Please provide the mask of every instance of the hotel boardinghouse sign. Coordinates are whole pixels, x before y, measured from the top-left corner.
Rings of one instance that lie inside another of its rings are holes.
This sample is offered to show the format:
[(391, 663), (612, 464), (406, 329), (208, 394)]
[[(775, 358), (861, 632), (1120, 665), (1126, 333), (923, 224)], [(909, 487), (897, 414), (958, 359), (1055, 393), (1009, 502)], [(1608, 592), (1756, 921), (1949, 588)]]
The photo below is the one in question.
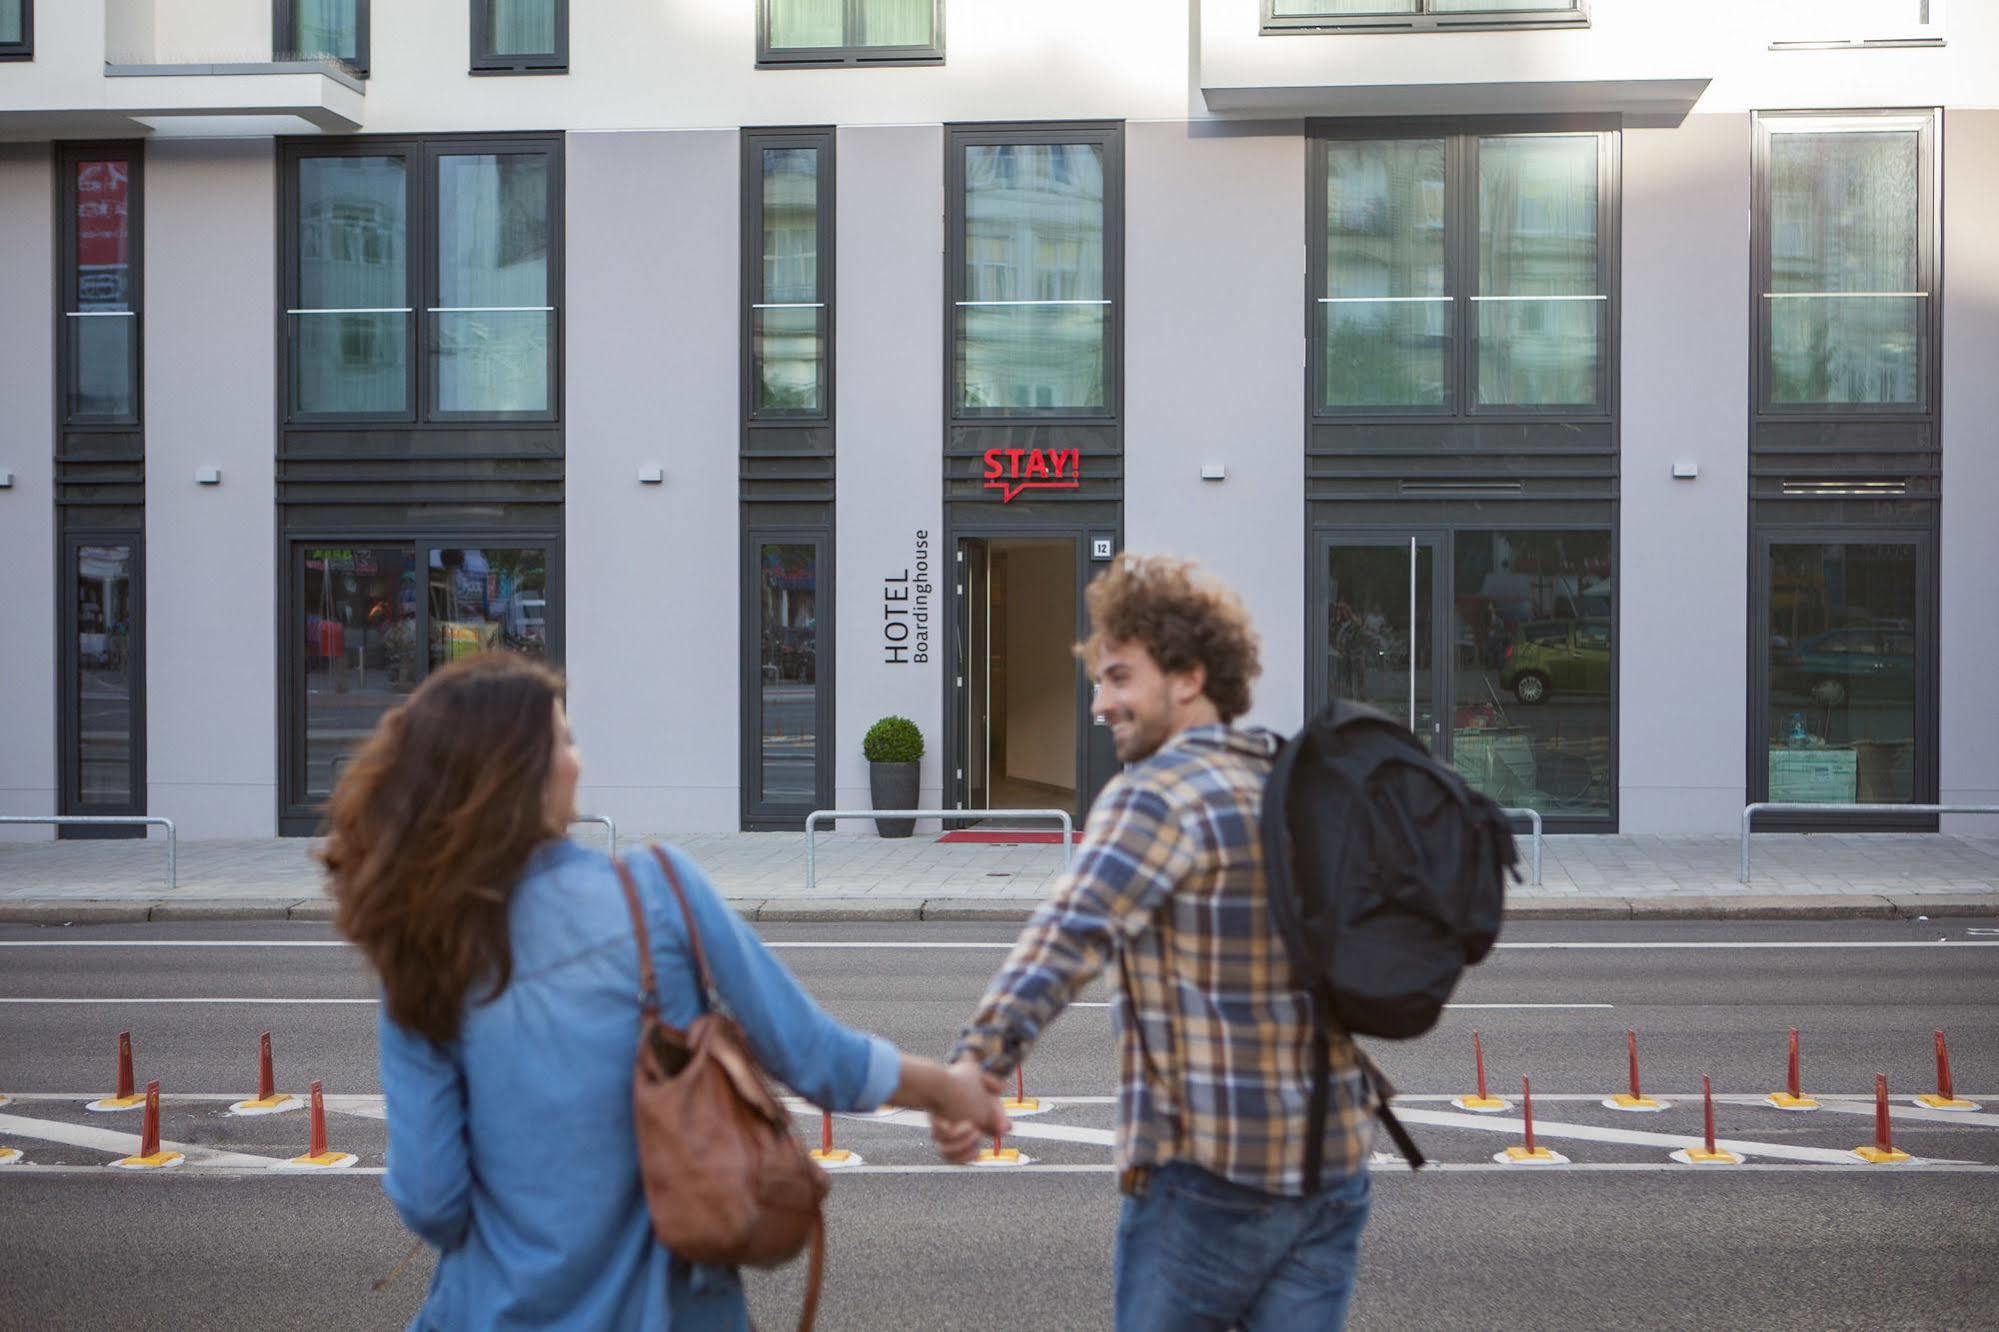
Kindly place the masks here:
[(1009, 503), (1026, 490), (1075, 490), (1080, 486), (1080, 449), (1059, 450), (1035, 448), (991, 448), (984, 453), (984, 488), (999, 491), (1002, 503)]

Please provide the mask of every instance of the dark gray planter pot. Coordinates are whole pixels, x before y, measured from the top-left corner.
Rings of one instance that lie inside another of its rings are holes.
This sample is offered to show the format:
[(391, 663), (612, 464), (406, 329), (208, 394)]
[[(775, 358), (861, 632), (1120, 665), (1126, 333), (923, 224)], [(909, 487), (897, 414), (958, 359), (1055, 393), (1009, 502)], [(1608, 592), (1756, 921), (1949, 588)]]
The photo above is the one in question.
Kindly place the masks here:
[[(916, 807), (919, 794), (920, 762), (873, 762), (869, 764), (871, 803), (874, 809), (907, 809)], [(913, 832), (915, 819), (875, 819), (878, 835), (884, 838), (909, 838)]]

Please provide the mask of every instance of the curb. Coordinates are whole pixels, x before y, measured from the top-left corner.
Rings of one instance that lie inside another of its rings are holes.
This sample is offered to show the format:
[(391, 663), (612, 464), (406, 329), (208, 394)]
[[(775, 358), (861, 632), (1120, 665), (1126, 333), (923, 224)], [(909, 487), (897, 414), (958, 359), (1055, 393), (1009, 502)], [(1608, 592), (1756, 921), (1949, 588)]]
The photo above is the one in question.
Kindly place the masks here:
[[(1898, 920), (1999, 917), (1999, 896), (1956, 894), (1932, 896), (1909, 895), (1747, 894), (1714, 896), (1514, 898), (1505, 905), (1508, 921), (1833, 920)], [(96, 899), (92, 900), (30, 899), (0, 900), (0, 925), (86, 925), (185, 922), (260, 921), (331, 922), (335, 908), (331, 898), (247, 897), (235, 898)], [(790, 899), (754, 897), (725, 899), (746, 920), (763, 923), (917, 922), (1024, 923), (1040, 903), (1038, 899), (910, 897)]]

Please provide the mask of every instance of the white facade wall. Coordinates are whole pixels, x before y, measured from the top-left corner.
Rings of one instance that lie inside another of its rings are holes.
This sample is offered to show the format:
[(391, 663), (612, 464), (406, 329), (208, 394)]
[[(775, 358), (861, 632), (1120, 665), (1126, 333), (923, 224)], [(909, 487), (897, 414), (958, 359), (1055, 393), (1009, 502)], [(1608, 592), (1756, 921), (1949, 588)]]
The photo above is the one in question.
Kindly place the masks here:
[[(251, 837), (274, 832), (277, 752), (275, 464), (276, 159), (269, 140), (189, 141), (148, 145), (145, 184), (146, 658), (148, 810), (174, 818), (183, 837)], [(220, 485), (197, 485), (196, 470), (219, 467)]]
[[(54, 617), (55, 541), (52, 449), (54, 349), (54, 169), (47, 148), (0, 147), (0, 322), (0, 469), (13, 473), (12, 487), (0, 490), (0, 567), (8, 571), (0, 601), (0, 768), (0, 814), (39, 815), (55, 813), (57, 777), (55, 685), (58, 658)], [(6, 826), (0, 837), (42, 838), (50, 831)]]
[[(1741, 810), (1746, 743), (1750, 110), (1945, 105), (1941, 784), (1944, 799), (1999, 800), (1999, 722), (1982, 689), (1998, 653), (1999, 529), (1984, 512), (1999, 487), (1999, 246), (1990, 239), (1999, 186), (1999, 5), (1953, 2), (1942, 48), (1778, 52), (1734, 3), (1594, 0), (1589, 31), (1349, 37), (1256, 37), (1253, 0), (947, 2), (944, 67), (756, 71), (753, 0), (572, 4), (568, 75), (470, 77), (466, 4), (375, 2), (364, 132), (566, 130), (563, 602), (572, 711), (587, 755), (583, 802), (636, 829), (732, 829), (740, 811), (739, 126), (837, 123), (836, 574), (834, 804), (869, 802), (860, 736), (882, 714), (911, 716), (928, 738), (921, 802), (944, 800), (945, 606), (953, 587), (941, 491), (945, 124), (995, 120), (1122, 119), (1125, 131), (1124, 543), (1197, 558), (1244, 594), (1264, 640), (1264, 674), (1250, 720), (1288, 730), (1304, 716), (1306, 566), (1302, 491), (1306, 141), (1300, 112), (1215, 115), (1202, 91), (1225, 83), (1323, 110), (1330, 95), (1422, 106), (1550, 104), (1581, 82), (1637, 108), (1647, 85), (1709, 79), (1692, 116), (1675, 126), (1631, 124), (1623, 137), (1619, 718), (1620, 825), (1625, 832), (1727, 831)], [(146, 162), (149, 803), (192, 835), (263, 835), (275, 830), (278, 713), (273, 409), (277, 178), (268, 125), (160, 122)], [(37, 5), (35, 61), (1, 68), (0, 159), (0, 469), (0, 557), (12, 574), (0, 604), (0, 809), (46, 813), (56, 802), (51, 138), (152, 132), (106, 112), (105, 57), (181, 62), (267, 59), (271, 29), (265, 0)], [(929, 562), (929, 661), (887, 663), (881, 633), (883, 579), (916, 573), (919, 534)], [(198, 466), (221, 467), (221, 487), (196, 487)], [(1681, 460), (1699, 463), (1695, 482), (1669, 476)], [(1424, 102), (1446, 74), (1451, 97)]]

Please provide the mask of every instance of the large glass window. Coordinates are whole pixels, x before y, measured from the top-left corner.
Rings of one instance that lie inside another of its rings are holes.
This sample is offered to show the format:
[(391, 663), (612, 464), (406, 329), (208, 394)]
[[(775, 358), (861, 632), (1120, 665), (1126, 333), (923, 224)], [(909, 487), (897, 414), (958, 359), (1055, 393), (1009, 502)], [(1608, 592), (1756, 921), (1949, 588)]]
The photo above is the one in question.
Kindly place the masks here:
[(32, 0), (0, 0), (0, 60), (22, 60), (32, 58)]
[(761, 542), (756, 545), (759, 649), (757, 760), (758, 797), (764, 805), (810, 809), (817, 793), (817, 726), (819, 713), (818, 622), (819, 545), (808, 542)]
[(816, 64), (851, 63), (939, 62), (943, 57), (938, 0), (760, 0), (760, 61), (767, 64), (800, 63)]
[(1491, 412), (1596, 415), (1604, 410), (1610, 325), (1606, 183), (1614, 179), (1614, 135), (1592, 132), (1367, 139), (1335, 137), (1337, 130), (1317, 136), (1313, 161), (1313, 399), (1318, 416), (1405, 414), (1458, 416)]
[(274, 57), (280, 61), (336, 58), (364, 75), (369, 65), (368, 38), (370, 0), (275, 0)]
[(568, 0), (471, 0), (472, 48), (472, 70), (482, 73), (558, 72), (566, 68), (568, 43)]
[(545, 153), (443, 155), (437, 158), (437, 305), (430, 310), (435, 344), (435, 410), (438, 415), (545, 414), (550, 410), (551, 341), (549, 159)]
[(1535, 808), (1546, 818), (1602, 818), (1612, 813), (1613, 682), (1614, 678), (1611, 540), (1608, 531), (1459, 531), (1453, 536), (1453, 762), (1470, 781), (1505, 806)]
[(1326, 407), (1441, 407), (1446, 402), (1453, 303), (1448, 290), (1445, 233), (1446, 145), (1443, 139), (1336, 142), (1326, 144), (1326, 259), (1320, 304), (1323, 357), (1322, 405)]
[(1107, 291), (1106, 235), (1108, 230), (1106, 148), (1099, 142), (967, 144), (963, 149), (963, 293), (956, 303), (955, 405), (959, 415), (1027, 413), (1106, 415), (1112, 406), (1110, 359), (1113, 310)]
[(540, 659), (548, 652), (548, 586), (546, 552), (540, 548), (485, 548), (431, 548), (428, 552), (428, 626), (429, 664), (433, 668), (487, 649), (503, 649)]
[(406, 415), (409, 410), (412, 310), (410, 304), (408, 159), (400, 155), (364, 156), (307, 157), (297, 163), (297, 304), (289, 313), (294, 346), (293, 401), (295, 413), (311, 416), (373, 417)]
[[(292, 233), (287, 249), (290, 396), (292, 420), (399, 422), (553, 421), (557, 415), (557, 313), (560, 271), (559, 157), (546, 138), (446, 144), (377, 141), (331, 151), (301, 141), (286, 147)], [(418, 292), (422, 294), (425, 355), (416, 356)]]
[(136, 655), (138, 606), (136, 548), (128, 542), (79, 542), (70, 545), (70, 592), (73, 599), (73, 715), (75, 719), (75, 786), (67, 811), (81, 814), (129, 812), (144, 806), (136, 757), (138, 743), (135, 683), (139, 679)]
[(1336, 698), (1363, 702), (1408, 725), (1420, 740), (1453, 763), (1472, 785), (1508, 808), (1533, 808), (1556, 826), (1600, 827), (1615, 816), (1615, 618), (1611, 531), (1530, 528), (1387, 533), (1326, 532), (1319, 543), (1313, 627), (1325, 654), (1313, 671), (1314, 707)]
[(1905, 803), (1918, 800), (1919, 680), (1927, 657), (1928, 617), (1923, 601), (1923, 547), (1914, 540), (1850, 541), (1787, 540), (1772, 538), (1765, 561), (1768, 668), (1764, 729), (1767, 739), (1767, 798), (1772, 801), (1822, 803)]
[(118, 152), (64, 158), (65, 262), (63, 325), (64, 415), (67, 424), (134, 424), (139, 419), (139, 292), (134, 202), (136, 153)]
[(825, 411), (827, 305), (821, 282), (820, 252), (821, 148), (806, 146), (776, 146), (760, 149), (758, 210), (761, 251), (751, 312), (753, 416), (818, 415)]
[(549, 550), (544, 546), (448, 546), (435, 542), (377, 542), (356, 544), (301, 544), (293, 547), (294, 604), (289, 632), (294, 636), (300, 709), (295, 716), (292, 806), (310, 806), (327, 798), (348, 756), (385, 712), (415, 689), (430, 670), (485, 649), (508, 650), (539, 658), (551, 656)]
[(368, 735), (380, 717), (414, 689), (424, 673), (415, 638), (416, 610), (413, 552), (401, 546), (319, 546), (299, 549), (303, 596), (297, 628), (303, 671), (305, 797), (316, 802), (329, 796), (348, 753)]
[(1477, 401), (1481, 406), (1588, 407), (1599, 402), (1605, 303), (1598, 250), (1598, 137), (1589, 134), (1488, 138), (1478, 140), (1478, 212), (1476, 360)]
[(1926, 122), (1901, 118), (1834, 122), (1767, 118), (1766, 218), (1768, 289), (1763, 293), (1765, 405), (1778, 409), (1819, 406), (1920, 409), (1925, 401), (1925, 329), (1930, 315), (1924, 238), (1928, 201), (1922, 182)]

